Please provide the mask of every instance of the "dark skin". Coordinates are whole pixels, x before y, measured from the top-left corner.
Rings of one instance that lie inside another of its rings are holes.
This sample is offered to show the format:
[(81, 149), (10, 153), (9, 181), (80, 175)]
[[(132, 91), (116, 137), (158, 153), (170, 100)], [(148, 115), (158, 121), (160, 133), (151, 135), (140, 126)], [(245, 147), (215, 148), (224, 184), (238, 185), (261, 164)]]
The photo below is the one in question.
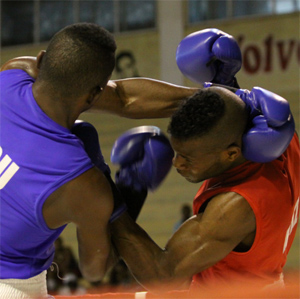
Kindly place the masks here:
[[(50, 229), (55, 229), (65, 224), (72, 222), (76, 224), (79, 250), (79, 263), (83, 276), (90, 281), (100, 281), (108, 269), (108, 259), (112, 252), (108, 223), (110, 217), (113, 209), (113, 197), (111, 188), (105, 176), (95, 166), (81, 175), (63, 185), (50, 195), (45, 202), (43, 208), (43, 213), (45, 221)], [(34, 97), (39, 106), (49, 117), (62, 126), (70, 129), (80, 114), (91, 106), (96, 101), (101, 97), (101, 90), (92, 90), (88, 93), (82, 95), (75, 99), (68, 99), (64, 98), (58, 101), (53, 104), (53, 94), (45, 82), (42, 82), (37, 78), (32, 87)], [(44, 51), (41, 51), (36, 59), (28, 58), (17, 59), (7, 63), (2, 67), (1, 71), (12, 68), (19, 68), (24, 70), (34, 77), (38, 75), (38, 70), (42, 63)], [(107, 74), (107, 79), (98, 84), (104, 88), (108, 80), (109, 74)]]
[[(183, 98), (190, 96), (199, 89), (180, 86), (148, 78), (129, 78), (131, 79), (113, 80), (108, 81), (107, 85), (103, 84), (104, 90), (101, 94), (101, 100), (99, 100), (99, 94), (95, 95), (95, 101), (84, 109), (93, 112), (106, 112), (118, 115), (123, 117), (139, 119), (144, 118), (162, 118), (171, 116), (181, 102)], [(7, 62), (1, 67), (1, 71), (9, 69), (24, 69), (32, 78), (37, 78), (39, 58), (29, 56), (26, 56), (13, 59)], [(42, 50), (37, 57), (44, 56)]]
[[(255, 215), (250, 205), (241, 195), (233, 192), (217, 194), (209, 202), (203, 213), (193, 216), (182, 225), (169, 240), (164, 248), (160, 248), (139, 225), (133, 222), (127, 214), (123, 214), (119, 219), (112, 224), (112, 232), (113, 240), (120, 255), (126, 262), (136, 279), (146, 288), (156, 292), (164, 281), (163, 290), (182, 289), (188, 289), (194, 275), (212, 266), (224, 258), (232, 251), (241, 248), (249, 250), (254, 242), (256, 227)], [(209, 136), (183, 141), (171, 137), (171, 143), (176, 154), (173, 160), (173, 164), (177, 171), (190, 182), (195, 183), (216, 176), (246, 161), (241, 152), (241, 135), (236, 137), (234, 145), (228, 147), (221, 141), (217, 146), (215, 138)], [(216, 89), (226, 98), (231, 96), (228, 91)], [(214, 129), (220, 133), (226, 124), (221, 123)]]
[[(64, 127), (70, 129), (81, 113), (88, 110), (103, 111), (130, 118), (141, 118), (168, 117), (175, 110), (182, 98), (192, 95), (198, 89), (182, 87), (150, 79), (133, 79), (113, 81), (108, 81), (111, 73), (106, 74), (105, 79), (99, 82), (97, 88), (91, 88), (89, 92), (82, 94), (76, 98), (61, 98), (57, 102), (57, 94), (44, 82), (38, 79), (39, 70), (45, 51), (41, 51), (37, 57), (21, 57), (10, 60), (1, 67), (1, 71), (12, 69), (21, 69), (25, 71), (36, 80), (32, 87), (34, 98), (42, 110), (54, 121)], [(77, 229), (79, 252), (79, 265), (83, 276), (90, 281), (98, 281), (102, 279), (114, 258), (114, 253), (111, 245), (110, 234), (108, 223), (114, 206), (111, 187), (103, 173), (94, 167), (60, 187), (48, 197), (43, 206), (43, 213), (45, 221), (50, 229), (54, 229), (71, 222), (75, 224)]]

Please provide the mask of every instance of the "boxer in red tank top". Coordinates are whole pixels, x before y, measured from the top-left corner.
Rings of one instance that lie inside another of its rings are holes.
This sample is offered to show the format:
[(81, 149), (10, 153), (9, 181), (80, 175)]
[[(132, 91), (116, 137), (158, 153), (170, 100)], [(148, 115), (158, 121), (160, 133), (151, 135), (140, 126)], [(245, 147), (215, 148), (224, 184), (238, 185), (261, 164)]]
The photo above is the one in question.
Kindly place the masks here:
[[(256, 87), (250, 91), (238, 90), (235, 94), (223, 87), (211, 87), (200, 91), (189, 97), (172, 117), (169, 126), (170, 140), (175, 153), (173, 164), (179, 174), (192, 183), (203, 182), (194, 200), (194, 216), (182, 224), (162, 250), (125, 212), (112, 226), (112, 236), (120, 254), (138, 281), (151, 290), (157, 290), (164, 281), (163, 289), (187, 289), (200, 291), (205, 286), (213, 287), (254, 282), (262, 288), (283, 281), (282, 275), (287, 256), (294, 238), (298, 221), (299, 209), (299, 181), (300, 157), (299, 144), (288, 102), (272, 92)], [(139, 167), (137, 161), (134, 167)]]
[(234, 280), (249, 279), (257, 278), (271, 284), (275, 281), (279, 280), (284, 266), (286, 262), (287, 256), (295, 236), (299, 212), (299, 141), (298, 136), (294, 133), (294, 137), (286, 151), (277, 159), (268, 163), (255, 163), (248, 161), (228, 171), (217, 177), (205, 181), (200, 188), (194, 200), (193, 206), (194, 214), (198, 214), (202, 207), (212, 198), (218, 194), (228, 192), (234, 192), (241, 195), (248, 202), (252, 209), (256, 219), (256, 235), (253, 243), (250, 249), (246, 251), (242, 251), (237, 248), (232, 251), (223, 259), (211, 267), (199, 273), (194, 276), (194, 284), (200, 283), (211, 282), (219, 279), (223, 280), (234, 279)]

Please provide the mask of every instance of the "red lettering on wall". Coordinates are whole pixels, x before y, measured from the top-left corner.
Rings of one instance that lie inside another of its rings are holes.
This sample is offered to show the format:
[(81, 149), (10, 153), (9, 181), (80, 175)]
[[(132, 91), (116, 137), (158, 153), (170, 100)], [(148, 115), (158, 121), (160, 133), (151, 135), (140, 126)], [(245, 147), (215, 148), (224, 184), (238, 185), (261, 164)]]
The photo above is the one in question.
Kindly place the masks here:
[(269, 34), (261, 43), (262, 44), (246, 43), (246, 39), (244, 35), (239, 35), (236, 39), (240, 47), (242, 52), (243, 62), (243, 70), (250, 74), (254, 74), (260, 71), (269, 72), (273, 71), (274, 65), (277, 60), (279, 66), (282, 71), (286, 71), (291, 64), (292, 61), (296, 59), (299, 65), (300, 63), (300, 42), (296, 40), (284, 40), (276, 41), (273, 35)]
[(272, 50), (273, 44), (273, 37), (271, 34), (270, 36), (266, 38), (264, 42), (265, 48), (265, 57), (266, 63), (264, 69), (265, 72), (270, 72), (272, 70), (273, 52), (273, 48)]
[(259, 70), (261, 62), (261, 54), (258, 47), (254, 46), (249, 46), (244, 50), (243, 57), (243, 64), (245, 71), (252, 74), (252, 73), (256, 73)]
[(294, 40), (290, 40), (288, 43), (288, 49), (285, 54), (285, 41), (281, 41), (277, 42), (277, 47), (279, 51), (279, 60), (282, 70), (286, 70), (291, 59), (293, 50), (295, 45), (295, 41)]

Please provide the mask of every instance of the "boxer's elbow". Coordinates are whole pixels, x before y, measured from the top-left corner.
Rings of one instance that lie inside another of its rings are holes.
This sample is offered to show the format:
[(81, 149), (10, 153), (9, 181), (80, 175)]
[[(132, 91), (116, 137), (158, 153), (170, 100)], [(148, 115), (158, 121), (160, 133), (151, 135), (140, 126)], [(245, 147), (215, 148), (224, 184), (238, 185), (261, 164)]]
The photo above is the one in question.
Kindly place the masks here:
[(92, 265), (81, 265), (80, 268), (81, 273), (84, 279), (85, 279), (90, 282), (96, 282), (101, 281), (104, 277), (106, 273), (106, 268), (104, 267)]
[(98, 255), (98, 257), (85, 262), (81, 261), (79, 266), (80, 268), (81, 273), (84, 278), (90, 282), (96, 282), (101, 281), (104, 277), (108, 269), (108, 256), (104, 256), (103, 254), (101, 259)]
[(185, 290), (189, 289), (191, 282), (191, 277), (187, 275), (183, 275), (182, 273), (178, 273), (176, 263), (170, 263), (167, 258), (168, 252), (163, 250), (156, 258), (152, 259), (152, 263), (149, 263), (149, 267), (143, 267), (135, 276), (136, 280), (147, 290), (154, 293), (163, 291), (180, 290)]

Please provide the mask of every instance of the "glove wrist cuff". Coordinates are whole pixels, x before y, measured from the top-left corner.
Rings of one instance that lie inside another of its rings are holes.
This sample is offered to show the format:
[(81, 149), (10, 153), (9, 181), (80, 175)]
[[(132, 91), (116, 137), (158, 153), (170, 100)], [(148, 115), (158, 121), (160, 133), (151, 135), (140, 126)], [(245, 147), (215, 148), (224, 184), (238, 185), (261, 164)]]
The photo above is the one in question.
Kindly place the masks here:
[(117, 209), (115, 209), (111, 215), (110, 220), (109, 218), (109, 223), (112, 223), (113, 222), (121, 216), (127, 209), (127, 207), (125, 203), (121, 204)]

